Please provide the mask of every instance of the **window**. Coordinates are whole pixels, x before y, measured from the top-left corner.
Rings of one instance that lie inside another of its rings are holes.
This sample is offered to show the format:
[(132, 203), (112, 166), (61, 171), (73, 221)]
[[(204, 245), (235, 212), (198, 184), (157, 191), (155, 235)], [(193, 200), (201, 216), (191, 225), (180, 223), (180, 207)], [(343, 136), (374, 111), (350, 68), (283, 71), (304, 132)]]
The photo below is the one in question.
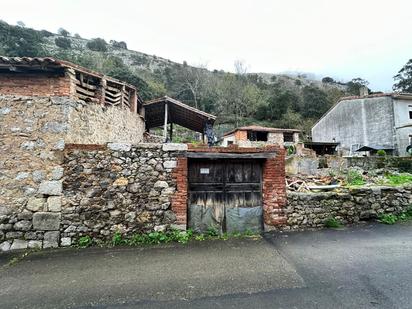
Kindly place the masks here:
[(227, 141), (227, 144), (228, 146), (233, 145), (234, 142), (232, 141)]
[(293, 133), (285, 132), (283, 134), (284, 142), (294, 142)]
[(267, 141), (268, 139), (268, 134), (267, 132), (257, 131), (248, 131), (248, 140), (253, 141)]
[(409, 119), (412, 119), (412, 105), (408, 105), (409, 109)]

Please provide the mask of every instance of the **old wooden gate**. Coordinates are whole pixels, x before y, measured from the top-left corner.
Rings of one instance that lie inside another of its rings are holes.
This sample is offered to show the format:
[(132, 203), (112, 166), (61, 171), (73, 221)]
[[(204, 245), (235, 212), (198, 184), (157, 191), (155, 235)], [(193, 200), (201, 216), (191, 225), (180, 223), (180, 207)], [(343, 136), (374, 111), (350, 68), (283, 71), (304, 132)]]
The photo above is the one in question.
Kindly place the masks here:
[(247, 230), (251, 230), (257, 232), (262, 230), (262, 160), (250, 159), (219, 159), (215, 160), (201, 159), (193, 159), (189, 161), (189, 205), (188, 209), (189, 223), (189, 227), (198, 232), (204, 232), (208, 230), (213, 229), (219, 232), (243, 232)]

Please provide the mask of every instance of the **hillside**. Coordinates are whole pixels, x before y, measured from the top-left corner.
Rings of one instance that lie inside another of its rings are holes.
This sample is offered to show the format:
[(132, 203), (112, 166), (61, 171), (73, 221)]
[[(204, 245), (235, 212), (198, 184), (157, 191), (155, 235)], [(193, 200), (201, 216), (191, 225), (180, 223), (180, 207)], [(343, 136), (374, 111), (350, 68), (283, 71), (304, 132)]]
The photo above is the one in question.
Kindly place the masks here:
[(304, 131), (304, 137), (309, 134), (311, 125), (342, 96), (358, 94), (359, 87), (365, 84), (364, 80), (356, 79), (346, 84), (338, 83), (327, 77), (322, 81), (311, 79), (304, 75), (253, 73), (246, 72), (242, 63), (237, 63), (235, 74), (222, 71), (210, 71), (205, 68), (192, 67), (186, 63), (180, 64), (164, 58), (136, 51), (128, 50), (125, 42), (110, 41), (109, 43), (101, 39), (86, 40), (77, 35), (73, 36), (61, 28), (58, 35), (44, 30), (39, 31), (19, 26), (13, 26), (0, 21), (0, 54), (8, 56), (51, 56), (64, 59), (128, 82), (138, 87), (141, 97), (146, 100), (164, 95), (174, 97), (190, 105), (214, 114), (218, 115), (216, 130), (218, 134), (237, 126), (255, 123), (277, 127), (298, 128)]

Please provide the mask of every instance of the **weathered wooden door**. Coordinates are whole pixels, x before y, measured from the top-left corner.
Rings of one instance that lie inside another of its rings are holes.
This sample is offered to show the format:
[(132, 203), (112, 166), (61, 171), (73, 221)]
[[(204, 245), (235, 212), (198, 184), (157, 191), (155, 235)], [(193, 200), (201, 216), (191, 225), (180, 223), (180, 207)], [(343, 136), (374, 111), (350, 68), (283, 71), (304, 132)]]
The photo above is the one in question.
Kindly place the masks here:
[(203, 232), (208, 229), (212, 228), (218, 231), (229, 231), (227, 232), (243, 231), (248, 229), (257, 230), (261, 230), (262, 204), (262, 165), (261, 161), (253, 159), (244, 159), (240, 160), (232, 159), (211, 160), (203, 159), (192, 159), (189, 163), (189, 227), (199, 232)]

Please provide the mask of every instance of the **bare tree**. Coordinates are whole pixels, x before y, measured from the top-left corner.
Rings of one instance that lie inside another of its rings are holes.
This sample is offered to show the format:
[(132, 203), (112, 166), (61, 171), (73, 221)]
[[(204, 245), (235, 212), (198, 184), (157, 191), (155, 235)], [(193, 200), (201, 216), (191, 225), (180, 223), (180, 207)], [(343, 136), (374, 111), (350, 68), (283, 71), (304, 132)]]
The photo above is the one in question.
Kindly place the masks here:
[(196, 65), (196, 67), (187, 65), (187, 63), (184, 63), (182, 69), (177, 77), (177, 81), (179, 85), (179, 91), (178, 95), (184, 92), (189, 92), (193, 98), (194, 106), (199, 109), (199, 101), (201, 100), (203, 91), (205, 87), (207, 76), (207, 68), (205, 64)]
[(234, 63), (235, 69), (235, 73), (238, 75), (243, 76), (247, 74), (249, 69), (247, 64), (246, 64), (244, 60), (236, 60)]

